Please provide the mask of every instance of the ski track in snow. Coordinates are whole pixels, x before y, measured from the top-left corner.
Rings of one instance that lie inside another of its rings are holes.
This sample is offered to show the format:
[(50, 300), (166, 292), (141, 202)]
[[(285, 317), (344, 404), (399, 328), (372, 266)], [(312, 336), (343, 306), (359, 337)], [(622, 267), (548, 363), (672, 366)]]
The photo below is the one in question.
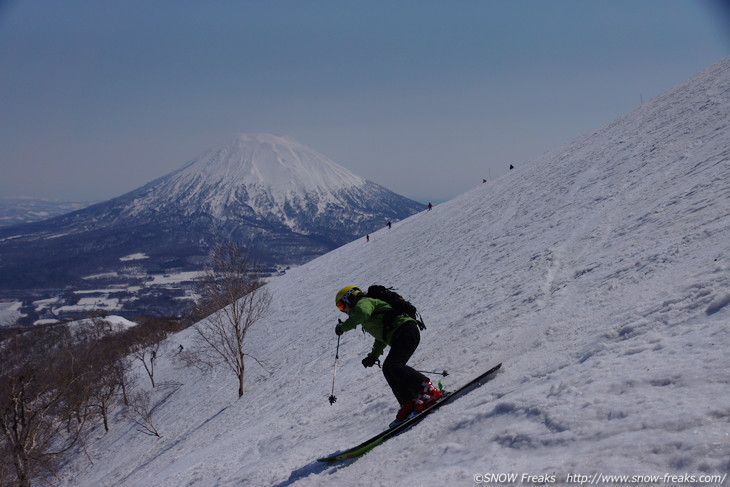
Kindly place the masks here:
[[(65, 468), (60, 486), (317, 486), (472, 485), (477, 473), (552, 474), (563, 484), (568, 474), (722, 474), (730, 470), (730, 332), (727, 325), (730, 314), (730, 62), (730, 57), (614, 122), (470, 192), (371, 235), (371, 242), (354, 241), (267, 284), (274, 297), (271, 315), (249, 333), (248, 350), (264, 360), (273, 375), (249, 362), (244, 397), (236, 399), (235, 378), (222, 369), (206, 374), (181, 367), (174, 354), (177, 343), (191, 343), (192, 329), (173, 337), (157, 375), (167, 385), (154, 393), (166, 398), (153, 415), (163, 438), (145, 437), (117, 417), (109, 434), (98, 429), (87, 447), (93, 466), (82, 454)], [(460, 385), (497, 362), (505, 363), (495, 380), (440, 409), (415, 428), (383, 444), (358, 460), (334, 466), (319, 465), (316, 458), (353, 446), (379, 431), (392, 419), (397, 407), (380, 372), (360, 365), (373, 340), (356, 330), (342, 336), (335, 388), (336, 405), (328, 405), (336, 341), (334, 293), (345, 284), (367, 285), (378, 282), (394, 286), (421, 310), (428, 328), (411, 363), (419, 368), (450, 371), (446, 384)]]

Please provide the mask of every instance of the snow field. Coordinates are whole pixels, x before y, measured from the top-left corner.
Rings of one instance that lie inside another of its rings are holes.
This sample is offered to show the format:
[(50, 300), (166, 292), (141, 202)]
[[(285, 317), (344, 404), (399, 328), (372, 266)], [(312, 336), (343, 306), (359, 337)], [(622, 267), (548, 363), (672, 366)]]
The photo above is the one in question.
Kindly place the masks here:
[[(158, 376), (169, 384), (154, 394), (161, 402), (153, 416), (163, 438), (144, 437), (120, 421), (88, 446), (94, 465), (81, 456), (67, 467), (62, 486), (346, 486), (474, 485), (477, 473), (551, 475), (562, 485), (572, 475), (722, 474), (730, 470), (730, 331), (730, 242), (730, 57), (615, 122), (446, 203), (372, 234), (371, 243), (359, 239), (271, 281), (267, 286), (274, 298), (271, 316), (250, 331), (248, 351), (264, 361), (272, 374), (249, 362), (245, 396), (237, 400), (234, 376), (223, 369), (207, 374), (179, 367), (174, 346), (191, 341), (192, 329), (179, 334), (164, 355)], [(333, 330), (340, 315), (333, 304), (336, 291), (346, 285), (367, 286), (376, 282), (394, 286), (421, 310), (428, 328), (411, 363), (418, 368), (450, 371), (446, 386), (460, 384), (499, 361), (505, 365), (493, 381), (437, 411), (415, 428), (383, 444), (356, 461), (334, 466), (319, 465), (316, 458), (356, 445), (387, 426), (398, 407), (378, 369), (363, 369), (359, 361), (369, 352), (372, 339), (355, 330), (342, 336), (335, 386), (336, 404), (329, 405), (336, 340)]]

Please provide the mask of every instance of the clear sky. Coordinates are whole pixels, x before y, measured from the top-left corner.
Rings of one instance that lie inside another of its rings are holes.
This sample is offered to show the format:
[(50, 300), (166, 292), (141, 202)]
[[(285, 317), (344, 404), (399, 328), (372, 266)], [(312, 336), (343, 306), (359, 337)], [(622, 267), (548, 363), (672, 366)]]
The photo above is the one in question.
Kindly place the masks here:
[(360, 175), (419, 201), (448, 199), (538, 155), (604, 125), (730, 54), (730, 9), (721, 0), (309, 0), (0, 0), (0, 196), (27, 196), (69, 200), (104, 200), (123, 194), (169, 172), (237, 133), (267, 132), (291, 136)]

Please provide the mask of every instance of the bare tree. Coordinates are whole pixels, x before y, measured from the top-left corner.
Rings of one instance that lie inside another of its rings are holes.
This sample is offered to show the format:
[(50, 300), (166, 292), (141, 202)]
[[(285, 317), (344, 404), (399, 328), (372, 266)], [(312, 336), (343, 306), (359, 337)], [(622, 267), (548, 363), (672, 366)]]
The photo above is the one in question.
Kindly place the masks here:
[(17, 486), (30, 487), (32, 478), (43, 472), (53, 472), (56, 462), (81, 439), (88, 416), (81, 412), (84, 408), (77, 401), (78, 385), (84, 383), (87, 375), (70, 343), (68, 331), (63, 326), (18, 333), (0, 347), (0, 363), (4, 364), (0, 378), (0, 451), (8, 452), (15, 470)]
[(129, 343), (130, 356), (139, 361), (143, 366), (151, 382), (153, 388), (156, 386), (155, 377), (155, 368), (158, 355), (163, 349), (165, 345), (165, 341), (168, 335), (168, 331), (155, 320), (145, 320), (137, 326), (126, 333), (125, 338)]
[(154, 379), (155, 366), (157, 358), (157, 353), (160, 346), (160, 342), (156, 342), (148, 345), (140, 344), (132, 349), (131, 355), (140, 362), (141, 362), (151, 382), (152, 387), (155, 387), (155, 377)]
[(148, 434), (160, 436), (151, 421), (152, 408), (149, 394), (134, 394), (133, 375), (128, 374), (134, 351), (145, 350), (140, 357), (154, 386), (154, 361), (161, 342), (170, 331), (180, 326), (178, 320), (160, 320), (122, 332), (97, 316), (71, 327), (64, 325), (41, 325), (31, 328), (13, 328), (0, 331), (0, 445), (0, 456), (9, 461), (0, 463), (0, 485), (30, 486), (32, 480), (54, 475), (66, 455), (84, 446), (84, 439), (99, 417), (105, 429), (109, 429), (109, 413), (120, 393), (133, 412), (141, 429)]
[(208, 267), (197, 283), (197, 291), (201, 297), (195, 306), (196, 316), (207, 316), (195, 326), (201, 348), (216, 357), (234, 372), (238, 380), (238, 396), (242, 396), (244, 392), (245, 357), (249, 356), (265, 369), (262, 363), (255, 357), (244, 351), (246, 335), (250, 328), (268, 314), (271, 302), (271, 295), (263, 285), (259, 265), (250, 258), (241, 244), (234, 242), (227, 242), (218, 245), (212, 250)]
[(124, 348), (119, 346), (115, 340), (106, 337), (90, 345), (86, 358), (89, 362), (87, 366), (89, 373), (87, 383), (84, 388), (84, 392), (88, 396), (86, 403), (91, 414), (97, 415), (101, 418), (105, 431), (109, 431), (110, 427), (109, 421), (110, 417), (110, 412), (119, 397), (123, 393), (130, 362), (122, 354)]
[(130, 404), (129, 398), (130, 392), (134, 390), (136, 386), (136, 381), (135, 376), (131, 376), (127, 373), (131, 368), (131, 359), (124, 357), (120, 361), (119, 366), (121, 373), (119, 374), (121, 391), (123, 403), (126, 407)]
[(151, 436), (161, 437), (160, 434), (152, 420), (152, 415), (154, 408), (152, 405), (151, 392), (144, 390), (139, 390), (132, 394), (129, 407), (125, 415), (138, 427), (138, 431)]

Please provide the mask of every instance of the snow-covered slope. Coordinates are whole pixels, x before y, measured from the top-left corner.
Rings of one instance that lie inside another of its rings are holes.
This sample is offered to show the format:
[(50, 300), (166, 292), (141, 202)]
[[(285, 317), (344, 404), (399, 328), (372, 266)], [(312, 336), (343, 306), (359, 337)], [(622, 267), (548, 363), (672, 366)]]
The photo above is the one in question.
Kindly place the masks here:
[[(613, 123), (455, 199), (373, 234), (370, 242), (357, 240), (272, 281), (268, 286), (275, 299), (271, 315), (251, 331), (248, 350), (266, 363), (271, 375), (250, 361), (245, 395), (237, 400), (235, 379), (223, 369), (209, 375), (179, 366), (175, 346), (192, 342), (192, 329), (175, 336), (158, 372), (159, 381), (171, 384), (155, 393), (160, 402), (152, 416), (162, 438), (146, 437), (118, 419), (106, 435), (100, 429), (86, 448), (94, 464), (82, 455), (65, 469), (62, 486), (351, 486), (473, 485), (492, 474), (534, 475), (561, 486), (577, 475), (725, 475), (730, 465), (730, 232), (730, 58), (726, 59)], [(421, 369), (450, 371), (445, 386), (458, 385), (498, 361), (505, 364), (495, 380), (437, 411), (417, 427), (344, 466), (323, 466), (315, 458), (356, 444), (388, 425), (397, 407), (378, 369), (363, 369), (360, 363), (372, 340), (358, 331), (343, 335), (333, 406), (328, 403), (336, 344), (334, 294), (345, 284), (367, 285), (377, 282), (395, 286), (421, 309), (428, 325), (412, 363)]]

